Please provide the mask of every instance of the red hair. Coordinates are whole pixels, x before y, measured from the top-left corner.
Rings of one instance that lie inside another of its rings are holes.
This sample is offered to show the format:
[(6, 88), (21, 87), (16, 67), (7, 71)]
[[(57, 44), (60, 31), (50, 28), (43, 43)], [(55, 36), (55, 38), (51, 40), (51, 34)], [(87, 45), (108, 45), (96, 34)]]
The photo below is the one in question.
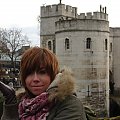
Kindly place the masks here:
[(26, 87), (25, 82), (26, 77), (32, 73), (36, 71), (37, 72), (39, 72), (42, 67), (43, 69), (43, 66), (50, 77), (51, 78), (51, 82), (53, 81), (56, 75), (59, 71), (58, 61), (54, 53), (53, 53), (49, 50), (45, 48), (34, 47), (32, 48), (31, 48), (27, 50), (26, 50), (21, 59), (20, 68), (21, 75), (20, 73), (20, 75), (23, 86)]

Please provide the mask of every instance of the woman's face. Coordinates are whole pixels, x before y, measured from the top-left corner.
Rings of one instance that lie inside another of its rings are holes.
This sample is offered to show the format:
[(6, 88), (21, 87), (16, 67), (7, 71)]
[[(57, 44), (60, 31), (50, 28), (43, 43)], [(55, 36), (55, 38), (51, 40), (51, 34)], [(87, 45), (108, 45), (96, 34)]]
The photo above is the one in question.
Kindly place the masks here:
[(46, 91), (46, 90), (49, 86), (51, 82), (50, 77), (45, 70), (46, 69), (41, 69), (39, 73), (37, 73), (35, 72), (27, 76), (26, 81), (25, 79), (27, 89), (33, 94), (35, 95), (39, 95), (44, 92)]

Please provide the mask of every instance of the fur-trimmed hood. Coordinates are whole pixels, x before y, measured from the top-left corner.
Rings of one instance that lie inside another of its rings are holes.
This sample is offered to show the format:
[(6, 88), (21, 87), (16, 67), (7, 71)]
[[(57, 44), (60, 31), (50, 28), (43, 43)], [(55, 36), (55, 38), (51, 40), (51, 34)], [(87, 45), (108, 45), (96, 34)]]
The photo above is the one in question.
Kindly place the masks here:
[(53, 81), (50, 85), (48, 89), (47, 90), (48, 94), (49, 92), (49, 100), (57, 99), (59, 100), (63, 100), (66, 96), (71, 95), (74, 93), (75, 93), (75, 87), (76, 89), (75, 84), (75, 80), (74, 76), (72, 72), (69, 68), (65, 68), (59, 73), (58, 73)]

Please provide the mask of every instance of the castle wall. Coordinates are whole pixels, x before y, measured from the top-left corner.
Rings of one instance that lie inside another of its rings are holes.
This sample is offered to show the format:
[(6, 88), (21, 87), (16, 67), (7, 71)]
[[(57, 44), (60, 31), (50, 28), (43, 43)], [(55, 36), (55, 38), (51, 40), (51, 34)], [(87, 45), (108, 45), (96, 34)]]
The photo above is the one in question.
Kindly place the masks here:
[[(113, 75), (113, 33), (112, 28), (109, 28), (110, 33), (109, 38), (109, 69), (112, 73)], [(112, 75), (112, 77), (113, 77), (113, 76)], [(114, 80), (113, 79), (113, 81), (114, 81)]]
[[(109, 44), (109, 25), (108, 21), (102, 20), (77, 19), (78, 20), (70, 20), (60, 21), (56, 22), (56, 32), (55, 36), (56, 40), (56, 54), (58, 57), (61, 67), (65, 65), (70, 67), (73, 69), (75, 76), (77, 80), (78, 89), (77, 89), (79, 97), (83, 100), (85, 104), (92, 106), (92, 107), (100, 116), (101, 110), (103, 113), (108, 112), (109, 106), (109, 98), (108, 100), (109, 94), (109, 72), (108, 74), (109, 68), (109, 48), (107, 45), (107, 50), (105, 50), (105, 39), (107, 39)], [(65, 49), (65, 38), (68, 38), (70, 41), (70, 49), (68, 50)], [(86, 40), (87, 38), (91, 38), (91, 49), (86, 49)], [(98, 103), (96, 106), (96, 101), (98, 101)], [(89, 97), (89, 101), (87, 101), (88, 99)]]
[(55, 40), (55, 36), (53, 35), (46, 35), (44, 36), (45, 35), (41, 36), (41, 47), (47, 47), (47, 43), (50, 39), (51, 41)]
[(58, 17), (54, 18), (55, 17), (51, 17), (49, 18), (42, 18), (41, 22), (40, 26), (41, 24), (41, 29), (40, 33), (41, 37), (43, 35), (51, 35), (55, 34), (55, 20), (56, 22), (59, 18)]
[(40, 17), (41, 15), (40, 28), (40, 46), (42, 47), (44, 47), (42, 46), (47, 47), (47, 42), (50, 40), (56, 40), (52, 38), (56, 37), (55, 36), (55, 22), (61, 19), (63, 19), (67, 17), (73, 18), (76, 17), (77, 13), (77, 9), (76, 7), (72, 7), (68, 5), (60, 4), (56, 5), (52, 5), (44, 6), (41, 7), (41, 13)]
[(120, 42), (120, 28), (111, 28), (110, 31), (110, 37), (113, 41), (113, 69), (114, 77), (115, 87), (116, 91), (118, 89), (120, 89), (120, 79), (119, 81), (120, 77), (120, 52), (119, 54), (120, 48), (119, 46)]
[(107, 22), (104, 20), (98, 20), (84, 19), (76, 19), (72, 20), (67, 20), (61, 21), (57, 21), (55, 25), (56, 29), (56, 32), (66, 31), (70, 31), (68, 30), (73, 31), (71, 30), (75, 31), (73, 30), (78, 31), (85, 31), (83, 30), (88, 31), (98, 31), (109, 32), (109, 28), (108, 27), (109, 23), (107, 20)]
[[(101, 6), (100, 8), (100, 12), (95, 12), (81, 13), (79, 16), (77, 13), (77, 8), (62, 4), (57, 4), (59, 5), (43, 6), (41, 8), (41, 34), (40, 32), (41, 38), (41, 46), (46, 47), (48, 47), (46, 43), (50, 40), (55, 40), (56, 54), (60, 63), (61, 67), (65, 65), (71, 67), (77, 79), (77, 86), (78, 84), (77, 92), (79, 96), (83, 101), (83, 103), (88, 105), (92, 107), (97, 112), (98, 116), (105, 116), (109, 115), (108, 110), (109, 112), (109, 42), (114, 40), (112, 36), (109, 40), (109, 27), (108, 16), (106, 12), (106, 7), (104, 10)], [(87, 38), (91, 38), (91, 47), (90, 49), (86, 49), (86, 40)], [(70, 48), (66, 50), (65, 47), (65, 40), (67, 37), (70, 41)], [(105, 50), (105, 38), (107, 41), (107, 50)]]

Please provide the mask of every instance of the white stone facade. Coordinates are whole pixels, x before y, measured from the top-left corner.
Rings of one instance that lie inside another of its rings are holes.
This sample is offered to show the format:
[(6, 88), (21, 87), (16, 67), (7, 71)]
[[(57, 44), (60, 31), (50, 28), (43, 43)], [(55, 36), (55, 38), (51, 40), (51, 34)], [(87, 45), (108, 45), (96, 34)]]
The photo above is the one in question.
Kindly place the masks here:
[(111, 58), (111, 67), (113, 71), (113, 76), (115, 84), (115, 89), (120, 89), (120, 28), (119, 27), (117, 28), (110, 28), (110, 40), (113, 45), (112, 50), (111, 56), (113, 56), (109, 58)]
[[(86, 13), (77, 14), (77, 8), (62, 4), (57, 4), (59, 5), (45, 6), (41, 7), (41, 11), (40, 36), (41, 47), (46, 47), (52, 50), (57, 56), (61, 67), (65, 65), (71, 67), (77, 79), (77, 90), (78, 96), (82, 99), (84, 104), (90, 105), (98, 114), (98, 116), (108, 116), (109, 114), (109, 77), (109, 70), (114, 71), (114, 80), (116, 83), (116, 88), (120, 86), (119, 77), (119, 68), (120, 70), (119, 57), (120, 57), (119, 52), (115, 52), (120, 50), (118, 45), (120, 36), (119, 37), (120, 29), (113, 28), (109, 28), (108, 14), (106, 12), (106, 7), (103, 9), (100, 5), (100, 12), (95, 12), (92, 14), (91, 12), (84, 14)], [(112, 60), (117, 57), (119, 59)], [(96, 106), (96, 102), (98, 103)]]

